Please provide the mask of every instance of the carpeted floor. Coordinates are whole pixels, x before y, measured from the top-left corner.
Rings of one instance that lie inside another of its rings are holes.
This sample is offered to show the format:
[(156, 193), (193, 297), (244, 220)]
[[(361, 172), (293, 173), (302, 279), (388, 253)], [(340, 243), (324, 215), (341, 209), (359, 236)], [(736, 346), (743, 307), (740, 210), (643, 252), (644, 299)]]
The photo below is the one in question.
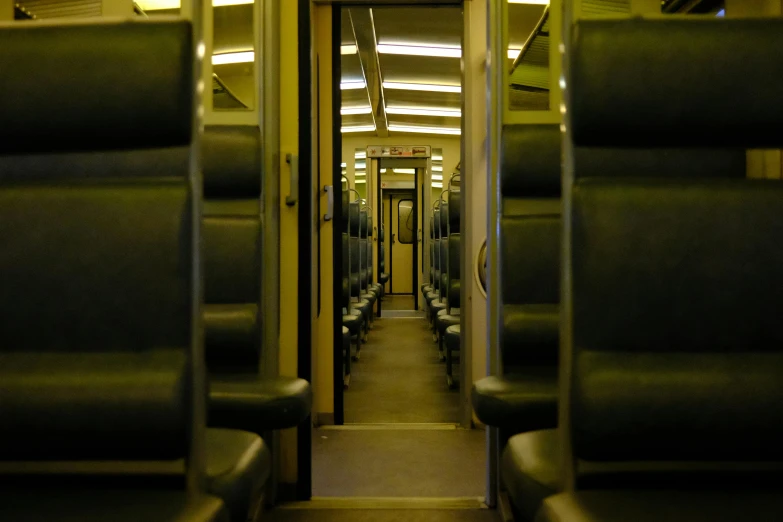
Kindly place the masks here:
[(382, 310), (414, 310), (414, 297), (411, 295), (394, 295), (386, 294), (382, 302)]
[(313, 521), (336, 522), (397, 522), (401, 521), (410, 522), (493, 522), (501, 520), (497, 512), (489, 509), (457, 510), (418, 510), (404, 509), (374, 510), (356, 509), (312, 510), (299, 509), (295, 510), (276, 509), (265, 515), (265, 520), (272, 522), (309, 522)]
[(391, 430), (387, 429), (337, 430), (315, 429), (313, 436), (313, 497), (482, 497), (485, 493), (485, 432), (481, 430)]
[(459, 390), (448, 390), (446, 383), (445, 364), (438, 360), (437, 349), (426, 321), (421, 318), (378, 318), (366, 344), (361, 348), (361, 360), (352, 364), (350, 387), (344, 392), (345, 423), (392, 423), (459, 422)]

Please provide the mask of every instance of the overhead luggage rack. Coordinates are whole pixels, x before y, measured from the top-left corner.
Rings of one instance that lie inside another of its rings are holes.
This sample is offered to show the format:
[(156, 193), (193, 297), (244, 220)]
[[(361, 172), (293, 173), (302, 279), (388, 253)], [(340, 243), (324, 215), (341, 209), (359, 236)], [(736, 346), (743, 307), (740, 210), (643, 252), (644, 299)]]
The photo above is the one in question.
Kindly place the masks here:
[(213, 74), (212, 79), (213, 100), (214, 108), (223, 110), (238, 109), (249, 109), (249, 107), (236, 96), (219, 77), (217, 74)]
[(549, 6), (547, 6), (533, 31), (525, 43), (512, 64), (509, 76), (510, 85), (509, 94), (509, 103), (514, 110), (547, 110), (549, 101)]

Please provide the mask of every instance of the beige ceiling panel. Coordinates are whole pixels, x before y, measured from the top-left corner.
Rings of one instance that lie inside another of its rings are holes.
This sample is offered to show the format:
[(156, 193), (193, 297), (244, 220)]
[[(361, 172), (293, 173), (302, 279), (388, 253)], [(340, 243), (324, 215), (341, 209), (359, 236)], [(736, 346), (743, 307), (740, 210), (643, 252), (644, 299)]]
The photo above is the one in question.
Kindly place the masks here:
[(358, 54), (352, 55), (341, 55), (341, 81), (363, 81), (364, 79), (363, 73), (361, 67), (361, 63)]
[(378, 44), (403, 42), (408, 43), (420, 43), (430, 45), (455, 46), (459, 47), (461, 43), (463, 19), (461, 9), (452, 7), (430, 8), (398, 8), (373, 8)]
[(508, 4), (508, 27), (509, 49), (520, 49), (524, 44), (534, 30), (544, 11), (544, 6), (539, 5), (517, 4)]
[(221, 6), (213, 9), (214, 27), (213, 53), (218, 54), (222, 53), (253, 50), (253, 4), (244, 4), (243, 5)]
[(385, 89), (386, 107), (433, 107), (459, 109), (461, 106), (461, 95), (458, 93), (447, 93), (416, 91), (408, 91), (392, 89)]
[(371, 125), (375, 124), (373, 118), (371, 114), (366, 114), (364, 115), (345, 115), (341, 116), (341, 125), (344, 126)]
[(420, 56), (412, 56), (385, 54), (379, 54), (384, 82), (405, 82), (459, 85), (461, 80), (460, 58), (443, 58)]

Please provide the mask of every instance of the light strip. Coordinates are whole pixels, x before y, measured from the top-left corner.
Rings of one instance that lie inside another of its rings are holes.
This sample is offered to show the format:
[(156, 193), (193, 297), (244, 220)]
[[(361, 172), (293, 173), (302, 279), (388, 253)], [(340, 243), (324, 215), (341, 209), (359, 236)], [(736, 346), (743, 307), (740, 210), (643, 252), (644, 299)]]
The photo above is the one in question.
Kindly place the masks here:
[(362, 132), (374, 132), (376, 129), (375, 125), (361, 125), (357, 126), (353, 126), (341, 127), (341, 133)]
[(461, 117), (461, 109), (443, 109), (432, 107), (419, 108), (413, 107), (390, 107), (392, 106), (386, 108), (386, 113), (391, 114), (411, 115), (422, 116), (449, 117)]
[(443, 178), (442, 175), (432, 175), (432, 180), (442, 181)]
[(365, 159), (366, 157), (366, 152), (358, 152), (360, 153), (355, 153), (355, 159)]
[(355, 165), (355, 169), (363, 170), (366, 169), (366, 163), (364, 162), (356, 162)]
[(461, 48), (457, 47), (426, 46), (420, 45), (385, 44), (377, 44), (377, 52), (381, 54), (389, 54), (415, 56), (442, 57), (461, 58)]
[(254, 62), (255, 56), (254, 51), (244, 51), (242, 52), (237, 52), (217, 54), (212, 56), (212, 65), (219, 65)]
[(437, 127), (431, 127), (400, 125), (389, 124), (388, 128), (390, 131), (416, 133), (434, 134), (461, 135), (461, 128)]
[(408, 90), (415, 91), (444, 92), (457, 93), (461, 93), (461, 87), (458, 85), (421, 84), (417, 83), (391, 82), (383, 82), (382, 86), (386, 89)]
[(442, 188), (443, 186), (442, 182), (433, 182), (432, 185), (433, 188)]
[(516, 4), (537, 5), (548, 5), (550, 4), (549, 0), (508, 0), (509, 5), (510, 4)]
[(352, 44), (349, 44), (345, 45), (341, 45), (340, 49), (341, 53), (339, 54), (344, 55), (352, 55), (357, 54), (357, 46)]
[(508, 59), (515, 60), (521, 51), (521, 49), (513, 49), (509, 48), (507, 52), (507, 55)]
[(366, 180), (362, 179), (355, 179), (354, 182), (356, 184), (365, 184), (366, 182)]
[(363, 81), (350, 81), (346, 82), (341, 82), (340, 87), (341, 90), (362, 89), (366, 87), (366, 83)]
[(340, 115), (355, 115), (370, 114), (372, 113), (372, 109), (369, 105), (365, 107), (351, 107), (341, 108)]
[(415, 174), (416, 170), (414, 169), (400, 168), (395, 168), (392, 170), (396, 173), (401, 174)]
[(434, 161), (441, 161), (443, 160), (443, 156), (442, 155), (440, 156), (432, 156), (431, 160), (432, 159)]
[(442, 172), (443, 168), (442, 166), (433, 166), (431, 169), (432, 171), (437, 172)]
[(347, 163), (341, 163), (341, 167), (343, 168), (347, 167)]

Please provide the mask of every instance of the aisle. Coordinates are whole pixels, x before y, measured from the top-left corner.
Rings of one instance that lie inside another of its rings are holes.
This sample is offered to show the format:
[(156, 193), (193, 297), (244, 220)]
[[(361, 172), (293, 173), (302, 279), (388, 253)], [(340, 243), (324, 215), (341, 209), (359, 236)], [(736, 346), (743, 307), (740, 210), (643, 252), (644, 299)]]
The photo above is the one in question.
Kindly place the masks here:
[(352, 373), (350, 386), (344, 397), (345, 423), (459, 423), (459, 390), (447, 390), (444, 364), (438, 360), (437, 346), (434, 342), (426, 320), (422, 318), (378, 318), (366, 344), (362, 348), (360, 361), (352, 364)]

